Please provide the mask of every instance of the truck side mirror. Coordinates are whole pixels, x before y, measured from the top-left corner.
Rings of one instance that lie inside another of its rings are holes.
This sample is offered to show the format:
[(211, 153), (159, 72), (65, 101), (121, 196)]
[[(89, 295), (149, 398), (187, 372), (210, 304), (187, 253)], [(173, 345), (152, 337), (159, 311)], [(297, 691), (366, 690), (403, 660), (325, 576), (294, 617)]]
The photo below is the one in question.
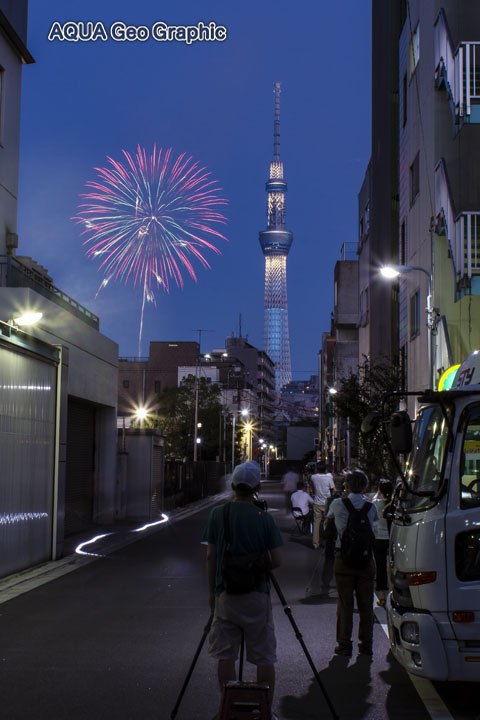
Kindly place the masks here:
[(411, 419), (406, 411), (397, 411), (390, 417), (390, 440), (392, 448), (396, 454), (408, 454), (412, 448), (412, 434)]
[(370, 411), (365, 417), (362, 422), (361, 427), (361, 432), (364, 434), (370, 434), (376, 431), (380, 425), (382, 420), (382, 414), (378, 411)]

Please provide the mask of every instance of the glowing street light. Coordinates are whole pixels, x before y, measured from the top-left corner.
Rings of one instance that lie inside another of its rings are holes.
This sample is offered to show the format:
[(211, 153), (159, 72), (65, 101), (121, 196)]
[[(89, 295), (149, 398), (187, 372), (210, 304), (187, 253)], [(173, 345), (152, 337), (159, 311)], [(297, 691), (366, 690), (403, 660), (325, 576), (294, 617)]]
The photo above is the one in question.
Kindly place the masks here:
[(141, 421), (146, 419), (148, 415), (148, 410), (144, 407), (137, 407), (135, 411), (135, 416), (138, 420), (142, 420)]
[(19, 326), (30, 326), (36, 324), (43, 316), (43, 312), (26, 312), (21, 315), (13, 319), (13, 323)]

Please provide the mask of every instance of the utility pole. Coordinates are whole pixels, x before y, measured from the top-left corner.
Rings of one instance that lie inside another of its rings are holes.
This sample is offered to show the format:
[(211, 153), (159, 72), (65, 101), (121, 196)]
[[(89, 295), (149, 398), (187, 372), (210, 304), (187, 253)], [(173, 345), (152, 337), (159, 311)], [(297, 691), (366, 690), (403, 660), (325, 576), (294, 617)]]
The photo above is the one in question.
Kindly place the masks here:
[(198, 411), (199, 389), (199, 368), (201, 352), (201, 340), (202, 332), (215, 332), (212, 330), (200, 329), (196, 329), (192, 332), (198, 332), (199, 336), (199, 353), (197, 357), (195, 376), (195, 402), (194, 425), (194, 438), (193, 459), (195, 463), (197, 461), (198, 443), (197, 441), (198, 437)]

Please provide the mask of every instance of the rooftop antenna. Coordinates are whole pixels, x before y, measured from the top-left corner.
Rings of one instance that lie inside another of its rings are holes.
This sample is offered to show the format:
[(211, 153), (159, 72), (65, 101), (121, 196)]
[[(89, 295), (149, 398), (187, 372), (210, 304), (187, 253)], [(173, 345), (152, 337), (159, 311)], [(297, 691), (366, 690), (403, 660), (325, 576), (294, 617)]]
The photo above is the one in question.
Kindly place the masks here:
[(274, 106), (274, 161), (279, 163), (280, 159), (280, 104), (281, 82), (274, 82), (274, 94), (275, 92)]
[(242, 315), (243, 314), (239, 313), (239, 338), (243, 337), (242, 336)]

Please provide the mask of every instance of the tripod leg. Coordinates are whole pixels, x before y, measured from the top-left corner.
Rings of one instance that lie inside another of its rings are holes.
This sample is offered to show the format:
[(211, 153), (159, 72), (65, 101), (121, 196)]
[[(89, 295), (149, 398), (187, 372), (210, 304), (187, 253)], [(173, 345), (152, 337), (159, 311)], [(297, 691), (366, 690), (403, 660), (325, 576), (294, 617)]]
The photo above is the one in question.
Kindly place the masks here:
[(303, 650), (309, 664), (314, 674), (316, 680), (320, 688), (331, 713), (333, 720), (339, 720), (339, 718), (323, 684), (303, 639), (303, 637), (293, 617), (291, 609), (288, 604), (275, 577), (269, 572), (269, 577), (275, 589), (286, 614), (294, 630), (296, 636)]
[(190, 679), (204, 643), (212, 625), (214, 613), (212, 612), (204, 629), (202, 637), (199, 644), (179, 695), (176, 703), (169, 718), (172, 720), (176, 717), (180, 704), (182, 700)]

